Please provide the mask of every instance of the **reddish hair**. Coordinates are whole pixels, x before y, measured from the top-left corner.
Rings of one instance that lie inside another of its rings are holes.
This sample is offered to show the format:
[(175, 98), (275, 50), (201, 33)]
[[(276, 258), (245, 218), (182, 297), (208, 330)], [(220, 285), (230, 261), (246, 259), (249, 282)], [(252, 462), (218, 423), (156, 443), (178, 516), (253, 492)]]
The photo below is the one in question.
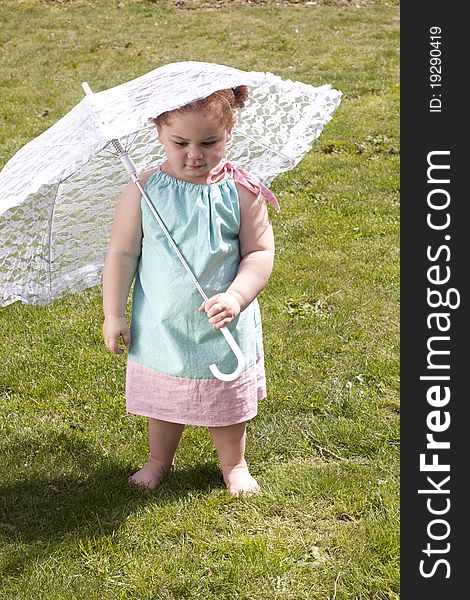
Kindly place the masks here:
[(192, 102), (179, 108), (161, 114), (152, 120), (158, 128), (168, 124), (172, 117), (182, 113), (200, 111), (211, 118), (218, 119), (228, 132), (232, 129), (235, 119), (234, 110), (243, 108), (248, 98), (248, 87), (243, 85), (232, 88), (219, 90), (204, 98)]

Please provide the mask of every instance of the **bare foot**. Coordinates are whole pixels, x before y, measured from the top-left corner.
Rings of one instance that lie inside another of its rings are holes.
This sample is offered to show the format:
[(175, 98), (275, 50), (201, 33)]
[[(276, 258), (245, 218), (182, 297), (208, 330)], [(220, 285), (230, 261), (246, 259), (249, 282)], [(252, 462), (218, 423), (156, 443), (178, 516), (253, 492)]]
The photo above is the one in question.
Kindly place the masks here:
[(160, 482), (163, 476), (167, 473), (171, 466), (172, 465), (166, 465), (154, 458), (150, 458), (144, 467), (135, 473), (128, 479), (129, 483), (139, 488), (143, 491), (150, 491), (156, 488)]
[(222, 469), (224, 480), (227, 486), (228, 493), (233, 496), (237, 497), (241, 495), (248, 496), (258, 493), (260, 489), (259, 485), (249, 472), (246, 462), (244, 460), (243, 462), (233, 466), (222, 466)]

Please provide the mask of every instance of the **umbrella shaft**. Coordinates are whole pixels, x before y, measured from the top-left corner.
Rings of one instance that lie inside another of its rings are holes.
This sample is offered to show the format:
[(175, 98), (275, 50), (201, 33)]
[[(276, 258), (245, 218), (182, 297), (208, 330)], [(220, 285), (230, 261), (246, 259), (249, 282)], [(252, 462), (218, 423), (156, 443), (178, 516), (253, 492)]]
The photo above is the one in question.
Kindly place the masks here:
[(177, 257), (188, 274), (196, 288), (204, 300), (207, 301), (208, 297), (192, 272), (183, 255), (182, 255), (172, 237), (154, 206), (138, 180), (138, 175), (135, 173), (131, 175), (134, 182), (141, 193), (145, 201), (158, 223)]

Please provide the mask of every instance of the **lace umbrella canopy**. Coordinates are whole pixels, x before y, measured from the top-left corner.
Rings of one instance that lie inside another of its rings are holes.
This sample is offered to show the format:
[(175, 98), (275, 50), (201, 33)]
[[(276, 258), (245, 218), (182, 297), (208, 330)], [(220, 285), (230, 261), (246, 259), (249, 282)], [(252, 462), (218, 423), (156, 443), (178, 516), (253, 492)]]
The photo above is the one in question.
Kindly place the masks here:
[(157, 142), (155, 126), (150, 119), (221, 89), (245, 85), (250, 88), (249, 100), (241, 112), (226, 150), (226, 158), (235, 165), (248, 170), (267, 186), (277, 175), (293, 168), (310, 149), (340, 103), (341, 93), (327, 85), (318, 87), (283, 79), (270, 73), (241, 71), (227, 66), (193, 61), (168, 64), (124, 84), (87, 96), (60, 120), (17, 152), (0, 173), (0, 305), (5, 306), (16, 301), (43, 306), (58, 298), (99, 284), (110, 235), (117, 197), (129, 180), (128, 173), (114, 153), (110, 141), (116, 139), (128, 150), (139, 172), (152, 168), (164, 160), (163, 147)]

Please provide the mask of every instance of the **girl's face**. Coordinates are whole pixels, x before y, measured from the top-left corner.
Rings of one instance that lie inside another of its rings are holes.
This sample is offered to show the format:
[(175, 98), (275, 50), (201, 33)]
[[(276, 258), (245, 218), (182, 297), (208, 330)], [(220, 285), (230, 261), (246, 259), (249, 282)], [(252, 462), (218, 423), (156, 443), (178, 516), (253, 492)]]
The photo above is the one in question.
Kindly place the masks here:
[(223, 125), (201, 112), (189, 112), (171, 116), (168, 123), (158, 128), (159, 139), (163, 146), (166, 154), (165, 171), (172, 176), (193, 183), (205, 183), (208, 174), (223, 158), (225, 147), (230, 135)]

